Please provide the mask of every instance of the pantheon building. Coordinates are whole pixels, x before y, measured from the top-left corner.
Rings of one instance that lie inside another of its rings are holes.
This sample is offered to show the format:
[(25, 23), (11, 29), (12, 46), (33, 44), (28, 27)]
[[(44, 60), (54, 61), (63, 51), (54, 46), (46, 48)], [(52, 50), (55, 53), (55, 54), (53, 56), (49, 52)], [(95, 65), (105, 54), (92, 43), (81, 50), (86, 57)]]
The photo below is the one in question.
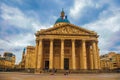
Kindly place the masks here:
[(43, 69), (47, 69), (52, 70), (52, 69), (63, 70), (94, 70), (100, 69), (99, 49), (98, 46), (98, 36), (96, 32), (92, 31), (86, 29), (75, 25), (70, 23), (70, 22), (65, 15), (64, 11), (62, 9), (60, 17), (58, 18), (53, 26), (53, 27), (46, 29), (41, 29), (41, 30), (36, 32), (36, 48), (35, 52), (36, 56), (36, 71), (43, 70)]

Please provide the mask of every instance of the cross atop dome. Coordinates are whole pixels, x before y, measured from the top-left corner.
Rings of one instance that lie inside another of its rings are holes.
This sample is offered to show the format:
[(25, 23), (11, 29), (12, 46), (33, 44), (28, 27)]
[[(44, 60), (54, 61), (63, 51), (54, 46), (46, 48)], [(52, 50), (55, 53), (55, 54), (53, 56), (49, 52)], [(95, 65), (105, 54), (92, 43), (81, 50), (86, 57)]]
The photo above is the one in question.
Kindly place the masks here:
[(63, 8), (62, 9), (61, 14), (61, 18), (64, 19), (65, 14)]

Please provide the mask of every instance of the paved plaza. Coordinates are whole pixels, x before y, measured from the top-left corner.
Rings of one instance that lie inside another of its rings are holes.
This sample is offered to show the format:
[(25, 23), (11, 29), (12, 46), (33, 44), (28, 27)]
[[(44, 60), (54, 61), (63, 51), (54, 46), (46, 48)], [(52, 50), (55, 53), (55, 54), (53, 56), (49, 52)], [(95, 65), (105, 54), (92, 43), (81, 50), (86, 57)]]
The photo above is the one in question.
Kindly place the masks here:
[(67, 75), (61, 74), (56, 74), (52, 75), (47, 73), (38, 74), (28, 73), (12, 72), (0, 72), (0, 80), (120, 80), (120, 73), (106, 73), (92, 74), (81, 74), (83, 73), (79, 74), (71, 74)]

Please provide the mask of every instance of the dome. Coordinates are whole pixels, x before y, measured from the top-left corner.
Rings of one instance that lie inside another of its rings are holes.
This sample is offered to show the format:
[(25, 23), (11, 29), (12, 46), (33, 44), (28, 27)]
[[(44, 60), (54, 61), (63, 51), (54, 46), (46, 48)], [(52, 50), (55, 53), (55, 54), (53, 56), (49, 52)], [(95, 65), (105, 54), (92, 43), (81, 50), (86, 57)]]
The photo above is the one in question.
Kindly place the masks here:
[(58, 23), (62, 22), (69, 23), (71, 22), (67, 19), (68, 18), (62, 19), (61, 17), (57, 19), (55, 23), (55, 24)]
[(67, 15), (66, 17), (65, 14), (62, 8), (61, 16), (56, 20), (55, 24), (63, 22), (65, 23), (69, 23), (71, 22), (67, 19)]

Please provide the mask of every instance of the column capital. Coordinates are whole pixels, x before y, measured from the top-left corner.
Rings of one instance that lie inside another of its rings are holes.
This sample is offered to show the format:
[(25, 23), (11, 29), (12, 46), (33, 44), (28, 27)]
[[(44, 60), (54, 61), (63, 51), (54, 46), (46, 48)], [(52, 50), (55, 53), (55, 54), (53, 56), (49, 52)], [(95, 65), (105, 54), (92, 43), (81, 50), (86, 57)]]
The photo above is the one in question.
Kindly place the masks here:
[(55, 39), (50, 39), (48, 40), (53, 41)]
[(36, 40), (36, 45), (40, 44), (39, 43), (39, 40)]
[(80, 40), (83, 42), (86, 42), (86, 40), (84, 39)]
[(43, 40), (41, 37), (39, 40)]
[(71, 41), (75, 41), (75, 39), (71, 39)]
[(94, 41), (98, 44), (99, 41)]
[(38, 38), (37, 36), (36, 41), (40, 39)]
[(44, 39), (39, 39), (39, 42), (43, 40)]
[(97, 42), (99, 41), (95, 40), (90, 41), (92, 42), (99, 43)]
[(59, 40), (64, 41), (66, 39), (61, 39)]

